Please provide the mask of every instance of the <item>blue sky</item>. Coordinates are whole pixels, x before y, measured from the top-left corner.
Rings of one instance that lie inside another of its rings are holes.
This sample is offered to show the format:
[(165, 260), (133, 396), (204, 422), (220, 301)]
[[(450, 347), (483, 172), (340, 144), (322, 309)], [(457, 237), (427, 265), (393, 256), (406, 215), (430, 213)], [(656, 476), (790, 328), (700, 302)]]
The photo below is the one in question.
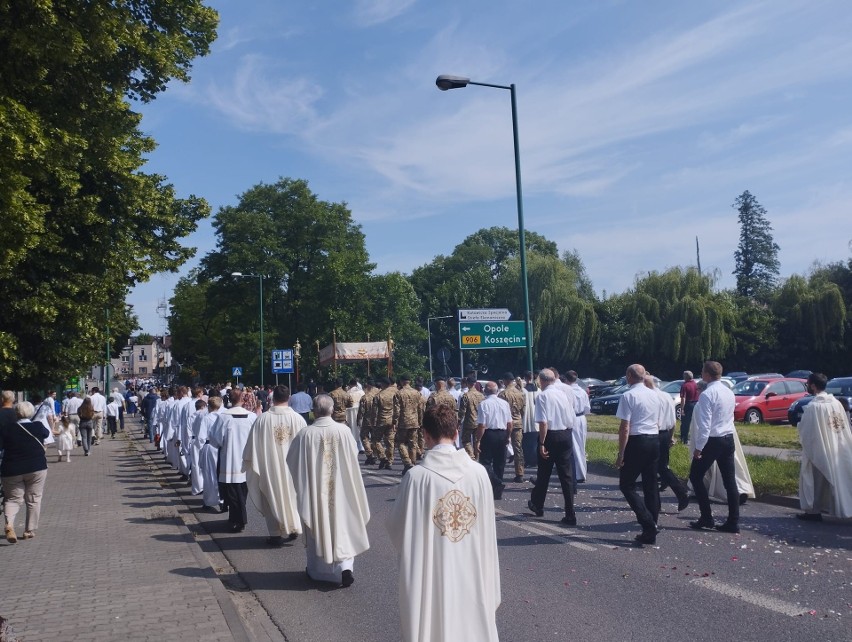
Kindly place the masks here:
[[(807, 272), (813, 262), (843, 260), (850, 257), (852, 180), (852, 5), (844, 1), (711, 2), (519, 0), (375, 0), (296, 2), (289, 0), (219, 0), (208, 3), (220, 12), (219, 36), (209, 56), (196, 61), (191, 84), (174, 83), (153, 104), (142, 106), (143, 129), (160, 143), (145, 170), (166, 175), (181, 196), (202, 195), (217, 212), (253, 185), (283, 176), (306, 179), (322, 200), (346, 201), (363, 229), (376, 272), (411, 271), (485, 226), (517, 226), (509, 91), (477, 87), (441, 92), (434, 86), (436, 75), (447, 73), (501, 85), (516, 83), (526, 228), (551, 238), (561, 250), (578, 249), (598, 293), (629, 289), (638, 273), (695, 263), (695, 235), (700, 237), (702, 268), (718, 270), (720, 287), (732, 287), (733, 256), (739, 233), (733, 200), (747, 188), (767, 210), (780, 251), (782, 276)], [(185, 242), (199, 251), (179, 275), (157, 275), (129, 296), (145, 332), (160, 333), (157, 301), (171, 297), (175, 281), (216, 245), (209, 219)]]

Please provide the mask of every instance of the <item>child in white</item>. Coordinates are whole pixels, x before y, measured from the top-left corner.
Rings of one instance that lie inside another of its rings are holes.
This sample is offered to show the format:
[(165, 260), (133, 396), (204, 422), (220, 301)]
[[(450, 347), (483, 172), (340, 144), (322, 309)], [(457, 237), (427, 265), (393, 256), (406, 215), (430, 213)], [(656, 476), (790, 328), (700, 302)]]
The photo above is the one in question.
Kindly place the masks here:
[(70, 463), (70, 454), (73, 449), (75, 440), (75, 426), (72, 424), (67, 416), (63, 416), (58, 427), (59, 431), (57, 441), (58, 461), (62, 461), (63, 453), (66, 458), (66, 462)]

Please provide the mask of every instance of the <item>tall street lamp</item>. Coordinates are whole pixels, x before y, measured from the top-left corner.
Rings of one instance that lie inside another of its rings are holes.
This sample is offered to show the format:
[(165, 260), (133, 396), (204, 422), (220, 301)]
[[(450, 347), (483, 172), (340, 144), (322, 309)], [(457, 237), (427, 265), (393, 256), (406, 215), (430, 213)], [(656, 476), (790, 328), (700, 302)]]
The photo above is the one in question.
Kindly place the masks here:
[(436, 80), (436, 84), (439, 89), (444, 91), (473, 85), (508, 90), (510, 91), (511, 101), (516, 185), (517, 210), (518, 214), (518, 229), (520, 250), (521, 276), (525, 318), (527, 331), (527, 364), (528, 370), (533, 371), (532, 335), (532, 325), (529, 307), (529, 292), (526, 259), (525, 235), (523, 209), (521, 179), (515, 83), (508, 86), (470, 81), (470, 78), (448, 75), (439, 75)]
[(427, 320), (428, 345), (429, 353), (430, 380), (433, 379), (433, 364), (432, 357), (431, 339), (430, 320), (448, 319), (453, 318), (452, 316), (438, 316), (436, 317), (428, 317)]
[(259, 365), (260, 369), (260, 385), (262, 389), (264, 385), (264, 341), (263, 304), (263, 275), (246, 274), (239, 272), (232, 272), (231, 277), (254, 278), (259, 278), (259, 310), (260, 332), (260, 347), (259, 351), (260, 361)]

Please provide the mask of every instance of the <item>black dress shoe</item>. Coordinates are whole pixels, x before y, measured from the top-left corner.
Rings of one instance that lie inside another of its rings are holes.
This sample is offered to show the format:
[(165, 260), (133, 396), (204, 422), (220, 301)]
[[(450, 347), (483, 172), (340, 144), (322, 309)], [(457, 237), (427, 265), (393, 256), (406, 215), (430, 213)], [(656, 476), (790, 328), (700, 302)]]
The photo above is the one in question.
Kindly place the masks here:
[(656, 533), (649, 533), (643, 532), (635, 536), (634, 540), (640, 544), (653, 545), (656, 541)]
[(799, 513), (794, 516), (798, 519), (805, 521), (815, 521), (820, 522), (822, 521), (822, 517), (821, 513)]
[(523, 483), (524, 481), (524, 479), (522, 475), (516, 475), (513, 480), (513, 483)]
[(350, 586), (354, 583), (354, 578), (353, 574), (351, 570), (344, 570), (342, 573), (342, 581), (341, 585), (344, 589)]
[(234, 523), (235, 524), (231, 524), (231, 531), (235, 533), (243, 532), (245, 526), (244, 524), (240, 524)]
[(740, 533), (740, 530), (738, 524), (729, 522), (724, 523), (716, 526), (716, 530), (729, 533), (736, 534)]
[(678, 498), (678, 512), (680, 512), (687, 508), (690, 502), (688, 495), (684, 494), (684, 495)]
[(374, 465), (376, 462), (375, 458), (372, 456), (368, 456), (365, 461), (365, 465)]
[(739, 505), (742, 506), (746, 504), (748, 499), (748, 495), (743, 493), (739, 495)]
[(532, 501), (533, 500), (528, 500), (527, 506), (530, 511), (538, 517), (543, 517), (544, 513), (543, 509), (536, 507)]
[(411, 469), (415, 466), (408, 464), (405, 464), (403, 470), (401, 474), (403, 476)]
[(708, 529), (712, 529), (715, 527), (715, 523), (712, 518), (708, 519), (702, 518), (696, 521), (689, 522), (689, 527), (696, 530)]
[(560, 521), (560, 523), (566, 526), (577, 526), (577, 521), (576, 516), (572, 515), (572, 516), (565, 515)]
[(299, 536), (299, 534), (295, 532), (289, 534), (285, 540), (286, 542), (290, 542), (296, 540)]

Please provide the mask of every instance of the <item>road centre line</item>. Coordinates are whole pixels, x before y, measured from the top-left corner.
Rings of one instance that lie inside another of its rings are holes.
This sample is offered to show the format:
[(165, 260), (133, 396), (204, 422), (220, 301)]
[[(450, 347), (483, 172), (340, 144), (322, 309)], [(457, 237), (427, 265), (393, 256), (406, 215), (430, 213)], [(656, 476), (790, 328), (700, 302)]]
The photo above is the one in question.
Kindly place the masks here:
[(750, 604), (792, 617), (796, 617), (808, 612), (809, 608), (783, 601), (716, 580), (712, 578), (697, 578), (690, 582), (729, 597), (733, 597)]

